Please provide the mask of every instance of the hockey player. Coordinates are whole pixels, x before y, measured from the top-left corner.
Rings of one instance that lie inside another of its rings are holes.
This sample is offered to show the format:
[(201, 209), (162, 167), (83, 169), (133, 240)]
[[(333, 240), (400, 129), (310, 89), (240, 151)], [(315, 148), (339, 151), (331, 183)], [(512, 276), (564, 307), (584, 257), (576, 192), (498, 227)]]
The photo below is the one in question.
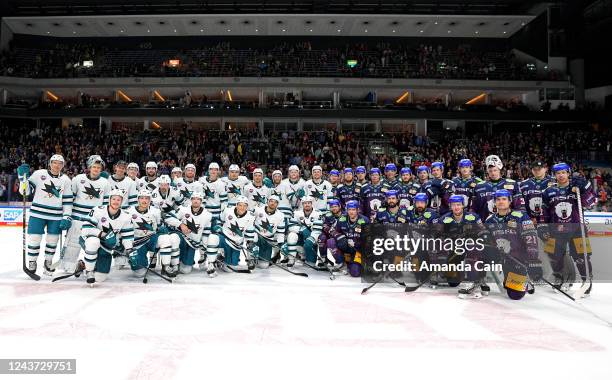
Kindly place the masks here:
[(146, 175), (137, 181), (137, 187), (139, 191), (143, 188), (146, 188), (151, 191), (155, 190), (158, 186), (158, 178), (157, 174), (158, 166), (154, 161), (147, 162), (145, 167)]
[(332, 236), (335, 238), (336, 248), (336, 252), (334, 255), (336, 263), (342, 263), (342, 266), (347, 265), (348, 273), (353, 277), (360, 277), (363, 269), (362, 265), (361, 246), (361, 235), (364, 227), (370, 222), (366, 216), (359, 214), (359, 202), (352, 200), (346, 203), (347, 214), (340, 217), (337, 222), (335, 228), (332, 232)]
[(219, 246), (219, 238), (217, 234), (212, 233), (213, 221), (213, 217), (211, 213), (203, 207), (204, 195), (195, 191), (191, 196), (191, 202), (190, 206), (181, 206), (175, 215), (170, 214), (165, 220), (168, 225), (176, 230), (180, 238), (179, 249), (179, 272), (182, 274), (187, 274), (191, 272), (195, 263), (195, 253), (198, 248), (201, 253), (206, 252), (206, 259), (199, 262), (204, 263), (206, 260), (206, 268), (207, 274), (211, 277), (216, 276), (215, 263)]
[(413, 182), (413, 185), (411, 190), (411, 194), (416, 195), (417, 193), (426, 192), (425, 185), (429, 182), (430, 178), (430, 170), (428, 166), (422, 165), (417, 168), (417, 180)]
[(254, 269), (254, 264), (249, 252), (254, 249), (255, 232), (254, 227), (254, 217), (252, 213), (248, 212), (249, 202), (245, 196), (241, 196), (236, 199), (236, 206), (226, 208), (221, 216), (221, 225), (215, 226), (214, 231), (219, 233), (219, 246), (224, 258), (224, 263), (233, 270), (250, 270)]
[[(289, 257), (296, 257), (300, 246), (303, 247), (304, 257), (305, 262), (314, 265), (324, 266), (326, 262), (325, 258), (320, 259), (317, 264), (318, 252), (318, 240), (323, 228), (323, 217), (321, 213), (313, 207), (315, 199), (307, 195), (302, 200), (302, 210), (297, 210), (294, 214), (294, 221), (291, 225), (287, 238), (287, 246)], [(289, 258), (288, 267), (291, 261)]]
[(335, 169), (333, 169), (329, 171), (329, 181), (332, 186), (332, 190), (333, 196), (337, 198), (337, 188), (340, 183), (339, 179), (340, 175), (339, 171)]
[(409, 220), (408, 209), (400, 207), (399, 202), (398, 190), (389, 190), (385, 193), (386, 201), (386, 207), (382, 207), (378, 209), (373, 218), (371, 219), (372, 223), (407, 223)]
[(495, 211), (488, 216), (485, 224), (495, 244), (493, 261), (503, 263), (504, 279), (503, 283), (509, 298), (516, 300), (523, 298), (528, 286), (528, 275), (534, 282), (542, 279), (542, 264), (538, 258), (537, 237), (535, 226), (525, 211), (511, 209), (513, 193), (508, 189), (499, 189), (494, 192)]
[(458, 163), (458, 176), (453, 179), (453, 181), (455, 188), (455, 194), (462, 196), (464, 200), (464, 207), (469, 210), (471, 207), (476, 185), (484, 182), (483, 180), (472, 175), (473, 167), (471, 160), (467, 159), (461, 159)]
[(280, 201), (279, 208), (286, 218), (290, 220), (293, 215), (293, 211), (298, 208), (300, 199), (305, 195), (305, 188), (304, 190), (305, 181), (300, 176), (299, 168), (295, 165), (289, 166), (288, 174), (288, 178), (282, 180), (280, 184), (276, 186), (272, 192), (272, 194), (278, 196)]
[(171, 171), (170, 177), (171, 177), (172, 182), (172, 186), (175, 187), (176, 185), (176, 183), (175, 182), (183, 177), (183, 172), (181, 168), (179, 167), (174, 167)]
[(234, 164), (229, 166), (228, 176), (222, 178), (226, 185), (227, 192), (228, 198), (228, 206), (235, 206), (237, 198), (244, 194), (244, 189), (247, 184), (249, 184), (249, 180), (244, 176), (240, 175), (240, 169), (238, 165)]
[[(484, 233), (484, 229), (483, 224), (478, 215), (474, 213), (468, 212), (464, 209), (464, 197), (460, 195), (453, 195), (449, 197), (450, 211), (439, 218), (438, 221), (443, 227), (444, 236), (457, 239), (476, 238)], [(484, 293), (486, 296), (490, 290), (484, 279), (483, 272), (479, 272), (475, 270), (466, 273), (455, 271), (446, 271), (440, 274), (448, 282), (449, 286), (454, 287), (462, 283), (462, 287), (458, 291), (460, 298), (479, 298)], [(476, 262), (482, 259), (482, 252), (476, 249), (467, 250), (462, 247), (453, 251), (445, 251), (437, 257), (437, 263), (459, 264), (464, 260), (473, 268)]]
[(179, 255), (179, 245), (180, 241), (177, 234), (169, 234), (168, 228), (164, 225), (159, 208), (151, 207), (151, 192), (146, 189), (141, 189), (138, 195), (137, 204), (129, 209), (134, 230), (134, 237), (133, 250), (132, 254), (129, 258), (130, 267), (137, 276), (144, 276), (147, 266), (149, 266), (148, 252), (159, 252), (162, 264), (162, 273), (170, 277), (175, 277), (178, 271)]
[(321, 166), (315, 165), (312, 169), (312, 175), (311, 179), (307, 180), (304, 185), (305, 195), (313, 198), (313, 207), (321, 213), (325, 213), (327, 209), (327, 201), (333, 197), (332, 184), (322, 178), (323, 172)]
[(361, 188), (360, 195), (361, 212), (369, 218), (374, 219), (379, 209), (383, 208), (385, 200), (385, 191), (388, 191), (381, 180), (381, 173), (379, 168), (372, 168), (370, 171), (370, 183)]
[(397, 167), (394, 163), (390, 163), (385, 166), (384, 170), (385, 178), (383, 182), (386, 191), (391, 189), (395, 190), (399, 190), (399, 183), (397, 179)]
[(163, 174), (158, 179), (158, 187), (151, 192), (151, 204), (155, 207), (159, 209), (163, 214), (171, 211), (177, 211), (180, 206), (184, 203), (184, 199), (181, 193), (173, 187), (171, 185), (171, 178), (167, 175)]
[[(580, 292), (580, 296), (589, 296), (592, 286), (592, 280), (591, 249), (586, 226), (581, 227), (580, 208), (589, 209), (595, 205), (596, 199), (590, 182), (583, 178), (571, 178), (571, 167), (565, 163), (558, 163), (551, 168), (557, 182), (543, 191), (543, 221), (548, 224), (544, 233), (545, 244), (544, 251), (548, 254), (555, 278), (556, 285), (562, 286), (563, 278), (562, 273), (564, 264), (563, 257), (567, 248), (577, 267), (583, 282)], [(581, 205), (578, 201), (578, 192), (580, 192)]]
[(207, 211), (213, 215), (213, 219), (219, 220), (220, 215), (227, 206), (228, 196), (225, 182), (219, 178), (219, 165), (215, 162), (209, 163), (208, 171), (208, 175), (199, 179), (203, 186), (204, 202)]
[(133, 180), (136, 185), (137, 189), (138, 187), (139, 173), (139, 165), (133, 162), (130, 162), (127, 166), (127, 176), (131, 179)]
[(319, 256), (327, 263), (336, 263), (333, 254), (335, 252), (336, 244), (334, 236), (335, 226), (340, 217), (343, 215), (339, 199), (332, 198), (328, 202), (328, 212), (323, 217), (323, 228), (318, 240), (319, 250)]
[(137, 196), (138, 194), (136, 182), (126, 175), (126, 169), (127, 163), (122, 160), (118, 160), (113, 167), (114, 173), (108, 179), (109, 185), (111, 189), (119, 189), (123, 191), (125, 195), (123, 204), (122, 205), (122, 209), (126, 209), (137, 204)]
[(337, 187), (336, 192), (336, 196), (340, 201), (343, 208), (346, 208), (347, 203), (353, 200), (359, 203), (361, 193), (360, 192), (361, 189), (357, 186), (354, 180), (352, 168), (348, 167), (343, 170), (343, 182)]
[(79, 242), (85, 253), (84, 258), (87, 283), (92, 286), (96, 282), (103, 282), (110, 271), (113, 254), (122, 250), (125, 255), (129, 257), (133, 256), (133, 249), (134, 231), (130, 213), (121, 209), (124, 195), (120, 189), (110, 190), (108, 205), (93, 208), (88, 215), (82, 218), (82, 231), (79, 231), (81, 236)]
[[(109, 183), (106, 178), (101, 177), (102, 170), (104, 170), (105, 164), (99, 155), (92, 155), (87, 159), (88, 174), (80, 174), (74, 177), (71, 184), (73, 196), (72, 219), (71, 226), (66, 235), (66, 240), (60, 265), (60, 268), (69, 273), (73, 272), (76, 268), (77, 261), (81, 248), (79, 241), (83, 222), (94, 208), (104, 205), (108, 202), (108, 198), (111, 191)], [(120, 198), (123, 202), (124, 195)]]
[[(266, 206), (257, 208), (253, 211), (254, 217), (254, 229), (256, 233), (256, 244), (254, 252), (255, 258), (263, 259), (258, 265), (262, 268), (266, 268), (270, 265), (270, 261), (278, 259), (281, 248), (285, 244), (286, 221), (285, 215), (278, 209), (280, 199), (275, 195), (271, 195), (268, 199)], [(281, 260), (289, 266), (293, 265), (295, 261), (295, 257), (288, 254), (285, 246), (284, 258)]]
[(431, 224), (436, 222), (439, 216), (436, 211), (427, 207), (429, 203), (428, 195), (425, 193), (417, 193), (414, 197), (414, 205), (408, 209), (409, 223), (418, 224)]
[(366, 178), (366, 168), (363, 166), (358, 166), (355, 170), (356, 181), (356, 186), (362, 189), (368, 182)]
[(431, 174), (433, 178), (424, 185), (424, 189), (430, 200), (430, 207), (435, 210), (440, 215), (447, 213), (449, 210), (448, 199), (455, 192), (454, 183), (450, 180), (443, 178), (444, 170), (444, 166), (442, 162), (433, 162), (431, 166)]
[(27, 244), (28, 269), (32, 274), (36, 272), (41, 241), (46, 228), (44, 272), (48, 275), (53, 275), (52, 261), (54, 256), (61, 231), (69, 229), (71, 224), (73, 197), (70, 178), (61, 172), (65, 163), (63, 156), (57, 154), (52, 156), (49, 161), (48, 169), (41, 169), (36, 171), (30, 176), (30, 167), (26, 164), (20, 165), (17, 170), (19, 179), (21, 183), (20, 192), (24, 197), (34, 192), (33, 201), (31, 205), (27, 227), (28, 245)]
[[(264, 180), (263, 173), (262, 169), (256, 168), (253, 172), (253, 181), (247, 184), (244, 189), (244, 195), (248, 201), (248, 209), (252, 211), (256, 208), (265, 206), (270, 195), (271, 195), (272, 191), (269, 187), (265, 186), (263, 180)], [(236, 198), (237, 200), (240, 196)]]
[(412, 171), (409, 167), (404, 167), (400, 169), (400, 180), (398, 184), (399, 188), (398, 194), (400, 207), (406, 208), (410, 207), (413, 201), (413, 197), (418, 191), (417, 189), (413, 188)]
[(532, 166), (532, 171), (533, 177), (523, 181), (520, 184), (521, 193), (525, 202), (525, 208), (527, 213), (535, 224), (544, 222), (544, 216), (542, 210), (542, 192), (554, 184), (551, 177), (547, 175), (547, 169), (546, 164), (542, 161), (536, 161)]
[(490, 214), (496, 212), (494, 196), (495, 192), (500, 189), (504, 189), (509, 191), (512, 197), (512, 209), (518, 211), (524, 210), (524, 201), (517, 182), (511, 179), (506, 179), (501, 177), (501, 171), (503, 164), (500, 158), (495, 155), (490, 155), (485, 160), (485, 164), (488, 176), (488, 180), (477, 184), (474, 189), (474, 194), (472, 200), (471, 211), (476, 212), (481, 218), (481, 220), (486, 220)]
[(176, 188), (181, 194), (183, 198), (183, 206), (190, 206), (191, 193), (196, 192), (203, 193), (203, 188), (202, 183), (196, 180), (196, 169), (195, 165), (190, 163), (185, 166), (184, 174), (184, 178), (179, 178), (175, 179), (174, 184)]

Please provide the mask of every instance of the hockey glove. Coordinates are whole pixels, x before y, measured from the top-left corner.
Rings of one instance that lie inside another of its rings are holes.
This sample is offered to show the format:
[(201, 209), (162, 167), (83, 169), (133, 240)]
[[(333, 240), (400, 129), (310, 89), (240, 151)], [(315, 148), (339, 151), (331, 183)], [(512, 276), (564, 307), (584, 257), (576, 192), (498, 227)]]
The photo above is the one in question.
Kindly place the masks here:
[(71, 218), (68, 217), (61, 219), (60, 223), (59, 228), (60, 226), (60, 230), (65, 231), (70, 229), (72, 224)]
[(536, 282), (541, 280), (543, 276), (543, 273), (542, 264), (540, 260), (536, 258), (537, 259), (532, 259), (528, 261), (527, 265), (528, 269), (528, 273), (531, 279), (531, 280)]
[(103, 231), (97, 236), (100, 238), (100, 242), (104, 247), (108, 248), (112, 248), (116, 246), (117, 242), (117, 237), (113, 230), (107, 233)]
[(273, 188), (273, 182), (267, 177), (266, 176), (263, 180), (263, 184), (267, 187), (269, 188)]

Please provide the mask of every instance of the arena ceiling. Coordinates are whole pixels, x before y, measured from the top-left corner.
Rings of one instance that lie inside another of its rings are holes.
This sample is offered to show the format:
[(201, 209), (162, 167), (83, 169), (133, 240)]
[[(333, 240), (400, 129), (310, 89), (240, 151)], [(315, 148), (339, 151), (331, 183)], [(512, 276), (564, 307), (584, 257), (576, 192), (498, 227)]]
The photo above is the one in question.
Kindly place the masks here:
[[(455, 14), (490, 15), (525, 14), (535, 5), (542, 2), (537, 1), (515, 0), (422, 0), (415, 1), (407, 0), (262, 0), (256, 1), (244, 0), (75, 0), (2, 0), (0, 4), (0, 10), (4, 16), (39, 16), (145, 14), (182, 14), (217, 13), (228, 14), (243, 13), (326, 14), (356, 13), (361, 14)], [(558, 0), (549, 0), (546, 4), (563, 2)]]
[(457, 15), (393, 15), (371, 14), (324, 14), (319, 15), (307, 14), (201, 14), (179, 15), (159, 15), (85, 16), (7, 17), (2, 20), (14, 34), (44, 35), (58, 37), (111, 37), (134, 36), (238, 36), (242, 35), (259, 36), (364, 36), (423, 37), (508, 38), (535, 18), (531, 15), (491, 15), (487, 16)]

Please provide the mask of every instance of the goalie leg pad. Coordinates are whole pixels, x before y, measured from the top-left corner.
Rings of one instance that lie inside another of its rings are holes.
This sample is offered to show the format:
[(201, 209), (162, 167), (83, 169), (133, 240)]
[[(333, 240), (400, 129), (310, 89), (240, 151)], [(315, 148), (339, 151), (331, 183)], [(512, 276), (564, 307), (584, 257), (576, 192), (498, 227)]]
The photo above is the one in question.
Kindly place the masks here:
[(68, 232), (66, 236), (66, 244), (64, 250), (64, 255), (63, 260), (70, 265), (75, 264), (78, 258), (81, 248), (79, 243), (83, 222), (77, 220), (73, 220), (72, 225)]

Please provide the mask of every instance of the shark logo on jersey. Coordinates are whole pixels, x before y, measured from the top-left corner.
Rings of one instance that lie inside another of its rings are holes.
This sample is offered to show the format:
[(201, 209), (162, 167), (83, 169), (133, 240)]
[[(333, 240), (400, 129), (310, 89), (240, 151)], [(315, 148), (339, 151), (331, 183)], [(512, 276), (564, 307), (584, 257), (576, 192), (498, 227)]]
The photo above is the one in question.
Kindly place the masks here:
[(488, 209), (490, 213), (495, 213), (497, 211), (494, 199), (489, 199), (487, 203)]
[(45, 182), (43, 191), (44, 191), (47, 193), (49, 198), (55, 197), (59, 198), (60, 196), (60, 189), (56, 188), (53, 183), (52, 181), (48, 184), (46, 183)]
[(559, 202), (555, 207), (555, 212), (558, 217), (562, 219), (566, 219), (570, 217), (572, 213), (573, 207), (571, 203), (567, 202)]
[(244, 236), (243, 235), (243, 231), (240, 228), (237, 223), (231, 223), (229, 228), (231, 232), (240, 237)]
[(234, 185), (235, 184), (230, 184), (227, 189), (229, 194), (234, 194), (239, 195), (240, 193), (240, 188)]
[(323, 195), (325, 195), (321, 192), (316, 188), (312, 191), (311, 196), (316, 199), (321, 200), (323, 199)]
[(255, 193), (253, 196), (253, 200), (258, 203), (260, 203), (262, 204), (266, 202), (265, 197), (264, 197), (258, 193)]
[(98, 189), (94, 188), (91, 184), (85, 186), (85, 194), (89, 196), (89, 199), (98, 198), (100, 198), (100, 189)]
[(370, 209), (373, 211), (378, 211), (381, 205), (381, 201), (379, 199), (375, 199), (370, 201)]
[(193, 233), (195, 233), (198, 231), (199, 227), (199, 225), (195, 223), (195, 222), (192, 218), (188, 218), (185, 222), (185, 224), (189, 230)]
[(191, 193), (186, 187), (182, 189), (181, 188), (180, 192), (184, 199), (190, 199), (191, 197)]
[(137, 225), (139, 230), (146, 231), (153, 231), (153, 228), (152, 224), (143, 219), (140, 219), (142, 220), (136, 222)]
[(266, 219), (262, 219), (261, 224), (261, 228), (269, 233), (272, 233), (273, 231), (274, 225), (269, 223), (270, 222)]
[(203, 188), (205, 195), (206, 198), (213, 198), (214, 196), (214, 191), (212, 190), (207, 186)]

